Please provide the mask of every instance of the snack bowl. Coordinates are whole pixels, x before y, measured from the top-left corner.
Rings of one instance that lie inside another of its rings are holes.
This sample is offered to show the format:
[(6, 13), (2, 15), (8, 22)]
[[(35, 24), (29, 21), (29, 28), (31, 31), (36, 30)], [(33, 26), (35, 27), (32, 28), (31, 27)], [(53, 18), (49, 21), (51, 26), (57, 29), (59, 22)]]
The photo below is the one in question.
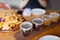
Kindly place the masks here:
[(2, 16), (0, 18), (0, 32), (7, 32), (14, 31), (20, 28), (19, 27), (19, 26), (23, 21), (24, 20), (20, 14), (13, 13), (15, 14), (8, 12), (7, 12)]

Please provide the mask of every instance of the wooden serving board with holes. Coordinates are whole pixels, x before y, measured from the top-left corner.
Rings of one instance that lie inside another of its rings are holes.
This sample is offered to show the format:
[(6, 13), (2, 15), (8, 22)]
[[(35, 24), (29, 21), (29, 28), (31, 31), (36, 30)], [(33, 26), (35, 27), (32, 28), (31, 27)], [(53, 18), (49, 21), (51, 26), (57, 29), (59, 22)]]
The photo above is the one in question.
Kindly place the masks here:
[(29, 38), (34, 36), (45, 30), (46, 30), (58, 24), (60, 24), (60, 19), (58, 22), (50, 25), (51, 26), (46, 26), (42, 29), (38, 31), (33, 30), (33, 32), (30, 32), (32, 33), (28, 36), (21, 35), (23, 34), (20, 32), (15, 33), (14, 38), (15, 36), (16, 40), (28, 40)]
[[(39, 33), (43, 32), (43, 31), (52, 28), (54, 26), (58, 24), (60, 24), (60, 20), (57, 23), (52, 23), (50, 26), (44, 26), (44, 28), (38, 31), (33, 30), (33, 32), (29, 36), (23, 36), (21, 32), (17, 32), (17, 33), (15, 33), (14, 37), (16, 38), (16, 40), (29, 40), (30, 38), (33, 38), (35, 35), (38, 35)], [(47, 11), (46, 14), (49, 14), (50, 12), (56, 12), (56, 11)], [(30, 18), (24, 17), (25, 20), (32, 21), (27, 19), (30, 19)], [(58, 12), (60, 13), (60, 11), (57, 11)], [(31, 39), (34, 40), (34, 39)], [(59, 18), (60, 19), (60, 18)]]

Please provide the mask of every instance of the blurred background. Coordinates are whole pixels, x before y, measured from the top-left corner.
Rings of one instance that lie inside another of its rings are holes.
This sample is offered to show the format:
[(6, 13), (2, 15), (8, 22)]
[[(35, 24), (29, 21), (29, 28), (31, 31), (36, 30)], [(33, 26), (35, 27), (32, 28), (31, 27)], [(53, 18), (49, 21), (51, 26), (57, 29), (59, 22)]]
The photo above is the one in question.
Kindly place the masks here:
[[(55, 10), (60, 10), (60, 0), (46, 0), (47, 2), (47, 9), (55, 9), (53, 10), (57, 9)], [(5, 2), (11, 6), (11, 7), (15, 9), (19, 9), (20, 5), (19, 7), (19, 2), (20, 4), (21, 0), (0, 0), (0, 2)]]

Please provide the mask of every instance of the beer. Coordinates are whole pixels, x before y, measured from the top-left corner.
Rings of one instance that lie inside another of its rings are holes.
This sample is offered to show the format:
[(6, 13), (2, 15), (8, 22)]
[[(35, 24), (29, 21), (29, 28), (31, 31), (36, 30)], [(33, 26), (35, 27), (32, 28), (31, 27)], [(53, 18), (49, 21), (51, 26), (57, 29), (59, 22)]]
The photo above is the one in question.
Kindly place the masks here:
[(20, 28), (23, 35), (26, 36), (30, 35), (32, 31), (33, 27), (32, 23), (28, 22), (22, 22), (24, 23), (20, 24)]
[(33, 22), (34, 26), (34, 30), (40, 30), (44, 27), (42, 26), (44, 22), (42, 19), (38, 18), (34, 18), (32, 22)]
[(34, 8), (36, 9), (32, 9), (31, 14), (32, 12), (32, 16), (34, 16), (36, 18), (41, 18), (42, 16), (43, 15), (44, 15), (46, 11), (42, 9)]
[(51, 19), (53, 18), (49, 15), (45, 15), (41, 18), (44, 20), (44, 25), (47, 26), (51, 24)]
[(59, 18), (59, 14), (55, 12), (51, 12), (50, 15), (51, 17), (52, 15), (52, 22), (57, 22)]

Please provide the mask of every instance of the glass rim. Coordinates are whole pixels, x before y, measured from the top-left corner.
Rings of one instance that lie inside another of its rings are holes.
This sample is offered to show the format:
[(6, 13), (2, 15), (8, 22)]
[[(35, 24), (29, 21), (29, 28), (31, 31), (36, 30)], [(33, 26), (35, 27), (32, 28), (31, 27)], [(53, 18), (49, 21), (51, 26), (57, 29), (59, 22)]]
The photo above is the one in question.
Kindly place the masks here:
[(60, 40), (60, 37), (53, 35), (46, 35), (38, 39), (40, 40), (44, 38), (48, 39), (45, 37), (49, 37), (47, 38), (51, 37), (56, 38)]
[[(44, 20), (51, 20), (52, 18), (52, 16), (48, 15), (43, 15), (42, 18)], [(48, 18), (50, 19), (43, 18), (46, 16), (50, 17)]]
[[(43, 9), (37, 8), (35, 8), (31, 10), (31, 13), (37, 15), (43, 15), (47, 12)], [(39, 11), (39, 13), (35, 13), (38, 11)]]
[[(33, 26), (31, 22), (24, 22), (20, 24), (20, 29), (25, 30), (30, 30)], [(27, 29), (22, 27), (23, 24), (28, 24), (32, 26), (28, 28)]]
[(59, 16), (59, 13), (55, 12), (52, 12), (51, 11), (50, 16), (52, 16), (52, 14), (57, 15), (55, 16)]
[(25, 8), (22, 15), (25, 16), (30, 16), (31, 14), (31, 9), (30, 8), (26, 8), (26, 10)]
[[(42, 25), (44, 23), (43, 19), (39, 18), (34, 18), (32, 22), (35, 24), (40, 25)], [(39, 20), (43, 22), (39, 24), (34, 22), (34, 20)]]

